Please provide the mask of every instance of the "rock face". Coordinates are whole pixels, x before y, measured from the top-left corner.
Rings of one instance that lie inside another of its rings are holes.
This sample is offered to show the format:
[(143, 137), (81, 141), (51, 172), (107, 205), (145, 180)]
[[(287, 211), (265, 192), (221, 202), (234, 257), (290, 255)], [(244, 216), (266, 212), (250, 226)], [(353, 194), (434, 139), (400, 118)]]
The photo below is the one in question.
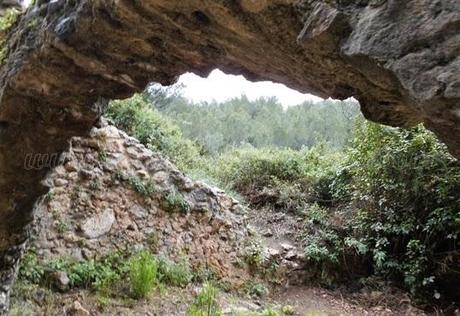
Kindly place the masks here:
[(300, 91), (341, 99), (353, 96), (360, 101), (363, 113), (371, 120), (396, 126), (409, 126), (422, 122), (444, 141), (455, 156), (460, 157), (460, 2), (456, 0), (272, 0), (190, 0), (180, 1), (158, 0), (129, 1), (87, 0), (76, 1), (64, 0), (54, 1), (40, 0), (23, 16), (9, 35), (6, 58), (0, 71), (0, 311), (5, 304), (6, 293), (15, 275), (14, 266), (19, 259), (28, 234), (27, 228), (36, 199), (48, 190), (39, 183), (55, 163), (55, 159), (67, 146), (70, 137), (85, 135), (103, 111), (107, 99), (127, 97), (136, 91), (141, 91), (150, 80), (170, 85), (182, 73), (189, 71), (204, 75), (218, 67), (229, 73), (242, 74), (253, 80), (267, 79), (283, 83)]
[[(224, 192), (188, 178), (174, 167), (171, 163), (160, 155), (150, 151), (134, 139), (112, 126), (105, 125), (100, 128), (94, 128), (88, 138), (75, 137), (71, 141), (71, 149), (64, 154), (64, 163), (53, 170), (45, 180), (51, 187), (49, 194), (37, 205), (35, 233), (31, 243), (38, 254), (38, 259), (43, 263), (56, 259), (71, 258), (78, 261), (96, 259), (116, 251), (131, 253), (142, 249), (146, 249), (172, 260), (178, 261), (187, 260), (196, 271), (206, 270), (231, 286), (239, 287), (248, 277), (247, 271), (240, 266), (244, 259), (243, 250), (249, 235), (247, 230), (244, 210), (237, 201), (227, 196)], [(58, 289), (65, 289), (65, 277), (58, 271), (53, 278)]]

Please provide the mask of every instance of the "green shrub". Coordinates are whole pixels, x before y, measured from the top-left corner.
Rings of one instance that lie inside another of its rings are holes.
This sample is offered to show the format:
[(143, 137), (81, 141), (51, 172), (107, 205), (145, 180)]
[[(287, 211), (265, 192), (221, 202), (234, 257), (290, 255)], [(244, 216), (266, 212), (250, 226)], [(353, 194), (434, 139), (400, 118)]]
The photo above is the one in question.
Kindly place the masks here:
[(262, 297), (269, 294), (269, 289), (263, 284), (252, 281), (245, 285), (245, 291), (247, 295), (257, 297)]
[(71, 288), (85, 288), (99, 290), (106, 289), (126, 275), (127, 270), (125, 262), (126, 257), (116, 252), (102, 257), (97, 260), (79, 261), (63, 258), (57, 260), (53, 260), (46, 263), (40, 263), (34, 251), (30, 249), (25, 255), (19, 270), (19, 280), (32, 284), (43, 285), (48, 286), (48, 277), (50, 272), (61, 271), (65, 272), (69, 278)]
[[(421, 126), (407, 130), (385, 127), (370, 123), (360, 123), (356, 130), (356, 136), (344, 162), (337, 167), (336, 177), (328, 179), (330, 194), (338, 205), (333, 212), (317, 209), (309, 212), (306, 231), (307, 255), (311, 260), (339, 266), (357, 266), (343, 261), (353, 257), (361, 263), (366, 263), (372, 268), (366, 273), (373, 273), (406, 286), (415, 297), (422, 298), (433, 297), (434, 293), (439, 293), (443, 296), (456, 293), (445, 285), (459, 283), (460, 279), (454, 267), (460, 265), (460, 256), (458, 240), (460, 229), (459, 221), (460, 215), (458, 206), (460, 202), (460, 163), (450, 156), (446, 148), (433, 135)], [(341, 229), (332, 223), (341, 217)]]
[(168, 284), (174, 286), (184, 287), (190, 283), (193, 277), (192, 271), (191, 271), (189, 263), (185, 259), (178, 263), (176, 263), (166, 258), (162, 257), (158, 260), (159, 264), (159, 278), (163, 283)]
[(301, 211), (307, 202), (317, 200), (322, 194), (315, 185), (328, 174), (332, 173), (333, 168), (341, 158), (340, 153), (331, 151), (324, 145), (319, 145), (313, 148), (297, 151), (286, 149), (255, 149), (251, 148), (239, 149), (223, 154), (214, 163), (215, 167), (208, 171), (211, 175), (224, 184), (246, 197), (252, 206), (271, 205), (276, 208), (286, 210)]
[(169, 193), (165, 196), (165, 200), (167, 203), (167, 210), (171, 212), (174, 211), (178, 210), (182, 212), (186, 213), (190, 210), (190, 206), (189, 204), (181, 193), (174, 191)]
[(4, 12), (2, 17), (0, 17), (0, 34), (3, 34), (11, 29), (11, 28), (16, 22), (18, 18), (20, 13), (17, 9), (11, 8), (9, 9), (8, 9)]
[(371, 254), (375, 272), (396, 279), (400, 279), (415, 296), (432, 296), (435, 290), (446, 295), (449, 289), (442, 289), (439, 285), (443, 283), (443, 279), (452, 278), (460, 282), (460, 278), (453, 268), (460, 265), (460, 252), (459, 248), (460, 226), (458, 220), (460, 216), (460, 162), (454, 159), (432, 133), (420, 126), (407, 130), (383, 127), (375, 124), (367, 123), (357, 127), (357, 134), (350, 152), (346, 168), (352, 179), (348, 187), (362, 215), (353, 218), (352, 225), (355, 239), (364, 244)]
[(196, 297), (194, 302), (187, 313), (187, 316), (221, 316), (222, 312), (217, 302), (218, 292), (217, 288), (211, 283), (206, 283)]
[(343, 244), (343, 235), (329, 222), (330, 218), (329, 210), (316, 204), (309, 207), (306, 213), (305, 229), (304, 233), (305, 253), (307, 259), (310, 260), (312, 265), (310, 269), (311, 278), (329, 286), (336, 282), (339, 276), (342, 256)]
[(8, 53), (8, 51), (6, 43), (6, 38), (7, 34), (12, 27), (16, 22), (20, 14), (18, 10), (14, 9), (9, 9), (4, 12), (4, 13), (2, 17), (0, 17), (0, 65), (2, 65), (7, 57)]
[(173, 161), (183, 170), (188, 170), (195, 166), (200, 164), (200, 149), (195, 143), (183, 137), (179, 128), (169, 120), (165, 118), (156, 110), (152, 107), (147, 99), (141, 95), (136, 95), (128, 100), (112, 101), (106, 114), (108, 118), (114, 121), (115, 125), (137, 139), (142, 143), (153, 150), (158, 151), (164, 154)]
[(87, 261), (77, 262), (73, 260), (65, 259), (56, 260), (49, 262), (45, 265), (47, 271), (65, 271), (70, 280), (70, 286), (73, 287), (94, 288), (99, 289), (105, 287), (118, 280), (124, 275), (124, 260), (122, 255), (118, 253), (113, 253), (96, 260), (92, 259)]
[(33, 284), (39, 284), (42, 280), (44, 276), (45, 272), (45, 268), (41, 265), (40, 265), (36, 254), (34, 250), (30, 250), (26, 252), (21, 262), (21, 265), (18, 274), (18, 278), (21, 280), (27, 281)]
[(135, 299), (145, 298), (158, 284), (159, 280), (159, 276), (158, 272), (159, 268), (159, 262), (150, 252), (144, 251), (133, 257), (130, 261), (129, 267), (129, 271), (131, 294)]

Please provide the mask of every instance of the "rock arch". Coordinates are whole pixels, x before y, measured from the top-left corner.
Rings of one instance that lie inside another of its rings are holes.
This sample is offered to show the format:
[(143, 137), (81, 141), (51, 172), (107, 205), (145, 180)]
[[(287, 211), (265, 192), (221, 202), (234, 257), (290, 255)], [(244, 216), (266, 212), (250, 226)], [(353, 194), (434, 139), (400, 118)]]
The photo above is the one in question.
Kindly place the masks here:
[(353, 96), (359, 100), (363, 112), (368, 119), (389, 125), (407, 127), (422, 122), (444, 141), (456, 157), (460, 156), (460, 3), (456, 0), (328, 0), (189, 0), (181, 1), (159, 0), (66, 0), (50, 1), (39, 0), (22, 16), (8, 36), (7, 53), (0, 70), (0, 314), (7, 304), (9, 286), (14, 279), (15, 269), (26, 240), (34, 203), (47, 189), (40, 183), (48, 168), (24, 168), (24, 162), (28, 155), (52, 155), (64, 151), (70, 137), (87, 133), (102, 113), (109, 99), (127, 97), (154, 81), (171, 85), (182, 72), (190, 71), (204, 75), (217, 67), (229, 73), (242, 74), (253, 80), (265, 79), (280, 82), (300, 91), (341, 99)]

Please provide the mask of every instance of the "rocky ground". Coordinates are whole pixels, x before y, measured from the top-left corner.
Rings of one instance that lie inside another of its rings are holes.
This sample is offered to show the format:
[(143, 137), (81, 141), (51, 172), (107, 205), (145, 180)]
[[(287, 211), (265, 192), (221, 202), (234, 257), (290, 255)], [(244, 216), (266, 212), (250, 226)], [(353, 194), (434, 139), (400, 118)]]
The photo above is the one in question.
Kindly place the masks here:
[[(170, 288), (156, 291), (147, 299), (141, 301), (128, 299), (112, 299), (104, 300), (88, 291), (80, 291), (73, 293), (62, 294), (52, 293), (41, 293), (38, 288), (33, 294), (36, 299), (24, 301), (15, 300), (12, 308), (11, 315), (80, 315), (84, 316), (91, 315), (144, 315), (148, 316), (179, 315), (186, 315), (189, 307), (192, 303), (201, 285), (191, 285), (186, 288)], [(304, 287), (276, 288), (273, 293), (263, 298), (254, 298), (243, 294), (228, 292), (221, 292), (218, 298), (223, 314), (228, 316), (239, 315), (250, 316), (254, 315), (258, 316), (270, 310), (287, 312), (273, 315), (325, 316), (354, 315), (426, 315), (422, 312), (408, 305), (396, 308), (383, 305), (371, 307), (363, 305), (363, 300), (357, 301), (341, 296), (340, 293), (313, 287)]]
[(282, 303), (295, 307), (297, 315), (307, 315), (311, 311), (315, 311), (329, 315), (426, 315), (422, 311), (412, 306), (408, 295), (399, 290), (388, 288), (384, 291), (365, 288), (358, 292), (352, 292), (348, 289), (327, 290), (323, 288), (312, 286), (309, 265), (304, 255), (303, 249), (306, 246), (302, 235), (305, 218), (299, 214), (277, 211), (267, 208), (262, 208), (256, 211), (249, 211), (249, 223), (260, 235), (268, 255), (269, 262), (276, 262), (278, 278), (269, 280), (272, 285), (270, 299), (274, 302)]
[[(115, 251), (132, 252), (145, 249), (176, 262), (186, 261), (194, 272), (207, 271), (221, 287), (218, 300), (224, 315), (424, 315), (421, 311), (412, 307), (407, 297), (398, 292), (389, 293), (367, 290), (352, 294), (344, 290), (331, 291), (315, 287), (308, 283), (308, 265), (303, 254), (302, 226), (304, 219), (295, 214), (264, 209), (252, 210), (244, 207), (221, 191), (187, 177), (161, 156), (147, 149), (136, 140), (103, 121), (98, 128), (94, 128), (88, 138), (73, 138), (69, 151), (62, 157), (61, 162), (46, 179), (52, 190), (36, 207), (36, 236), (31, 245), (36, 266), (65, 259), (77, 262), (93, 261)], [(15, 285), (11, 315), (185, 315), (203, 283), (196, 279), (185, 286), (161, 286), (145, 299), (135, 300), (121, 294), (123, 286), (117, 295), (105, 295), (91, 289), (71, 288), (68, 274), (56, 268), (51, 274), (48, 284), (32, 285), (21, 280)], [(266, 314), (270, 309), (277, 310), (279, 314)]]

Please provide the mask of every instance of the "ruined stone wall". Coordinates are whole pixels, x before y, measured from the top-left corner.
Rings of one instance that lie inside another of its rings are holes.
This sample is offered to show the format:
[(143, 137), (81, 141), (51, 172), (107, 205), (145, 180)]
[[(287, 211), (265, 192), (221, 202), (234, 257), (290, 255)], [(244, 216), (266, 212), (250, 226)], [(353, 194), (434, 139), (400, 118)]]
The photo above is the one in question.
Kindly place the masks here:
[(46, 180), (52, 189), (37, 207), (35, 228), (37, 232), (31, 244), (37, 251), (41, 263), (59, 259), (85, 260), (96, 259), (113, 252), (132, 253), (145, 249), (164, 257), (179, 262), (186, 259), (194, 271), (208, 271), (224, 282), (237, 287), (244, 283), (248, 276), (243, 264), (243, 248), (248, 239), (244, 209), (238, 202), (217, 189), (188, 178), (164, 157), (147, 149), (137, 141), (114, 127), (105, 124), (100, 128), (94, 128), (88, 138), (72, 138), (70, 150), (63, 155), (63, 164), (56, 167)]

